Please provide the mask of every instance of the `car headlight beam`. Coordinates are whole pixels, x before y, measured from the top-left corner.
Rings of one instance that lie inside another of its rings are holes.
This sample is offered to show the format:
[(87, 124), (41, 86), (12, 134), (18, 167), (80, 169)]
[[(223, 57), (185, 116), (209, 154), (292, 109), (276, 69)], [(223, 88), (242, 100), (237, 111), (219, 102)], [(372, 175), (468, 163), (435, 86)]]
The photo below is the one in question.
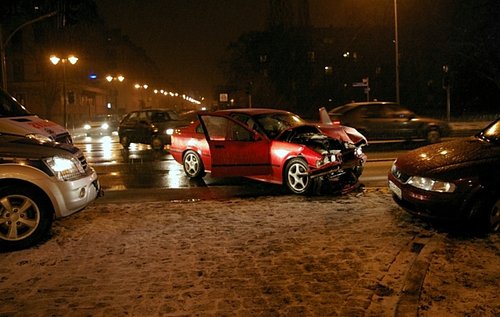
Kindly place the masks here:
[(448, 182), (436, 180), (430, 178), (418, 176), (411, 176), (406, 183), (417, 188), (429, 191), (450, 193), (454, 192), (456, 188), (455, 184)]

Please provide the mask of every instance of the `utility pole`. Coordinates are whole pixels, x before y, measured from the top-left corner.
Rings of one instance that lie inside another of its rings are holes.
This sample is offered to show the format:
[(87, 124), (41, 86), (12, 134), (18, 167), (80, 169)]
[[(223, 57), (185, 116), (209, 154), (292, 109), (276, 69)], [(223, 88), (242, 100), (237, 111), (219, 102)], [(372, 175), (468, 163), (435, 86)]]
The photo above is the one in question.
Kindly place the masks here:
[(442, 68), (443, 72), (442, 86), (443, 88), (446, 92), (446, 102), (447, 108), (446, 106), (447, 112), (447, 119), (448, 123), (450, 121), (451, 113), (451, 92), (450, 90), (451, 86), (449, 70), (449, 66), (445, 64)]
[(398, 17), (397, 0), (394, 0), (394, 25), (395, 31), (394, 35), (395, 39), (395, 68), (396, 96), (396, 101), (399, 105), (400, 103), (400, 78), (399, 80), (400, 74), (399, 55), (398, 24)]
[(3, 39), (3, 29), (0, 23), (0, 53), (2, 80), (2, 87), (4, 91), (7, 91), (7, 73), (6, 52), (6, 48), (12, 38), (18, 31), (26, 26), (45, 19), (53, 16), (57, 14), (57, 10), (52, 12), (34, 19), (24, 23), (19, 26), (12, 32), (6, 37), (5, 42)]

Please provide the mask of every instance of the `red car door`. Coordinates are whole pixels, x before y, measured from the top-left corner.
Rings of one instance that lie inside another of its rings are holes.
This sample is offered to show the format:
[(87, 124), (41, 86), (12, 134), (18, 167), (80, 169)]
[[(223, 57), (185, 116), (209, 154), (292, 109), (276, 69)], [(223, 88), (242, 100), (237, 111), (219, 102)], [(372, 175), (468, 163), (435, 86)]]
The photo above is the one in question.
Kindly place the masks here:
[(263, 175), (271, 173), (270, 150), (270, 141), (249, 128), (243, 124), (228, 117), (216, 115), (199, 115), (209, 147), (211, 159), (211, 174), (216, 177), (219, 176), (240, 176)]

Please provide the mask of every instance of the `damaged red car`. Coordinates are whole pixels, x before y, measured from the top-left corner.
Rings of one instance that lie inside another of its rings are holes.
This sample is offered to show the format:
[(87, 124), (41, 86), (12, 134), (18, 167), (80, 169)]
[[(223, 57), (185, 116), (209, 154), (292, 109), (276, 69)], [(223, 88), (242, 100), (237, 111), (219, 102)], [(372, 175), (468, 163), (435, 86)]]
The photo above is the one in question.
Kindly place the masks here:
[(366, 160), (362, 147), (367, 144), (367, 139), (353, 128), (336, 125), (308, 123), (297, 115), (283, 110), (255, 108), (221, 110), (209, 113), (198, 113), (198, 120), (187, 126), (176, 130), (172, 136), (170, 152), (176, 161), (183, 165), (185, 174), (191, 178), (201, 178), (208, 172), (214, 177), (242, 176), (260, 181), (284, 185), (292, 192), (298, 194), (306, 194), (318, 191), (326, 181), (343, 193), (356, 188)]

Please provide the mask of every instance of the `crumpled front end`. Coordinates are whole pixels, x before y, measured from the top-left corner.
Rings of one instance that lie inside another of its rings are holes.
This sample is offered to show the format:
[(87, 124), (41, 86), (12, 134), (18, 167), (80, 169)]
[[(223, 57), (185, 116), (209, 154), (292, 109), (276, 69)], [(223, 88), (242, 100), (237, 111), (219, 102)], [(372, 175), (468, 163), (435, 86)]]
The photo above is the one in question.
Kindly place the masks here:
[(309, 172), (311, 179), (319, 179), (334, 183), (344, 192), (344, 188), (351, 190), (357, 187), (359, 177), (362, 173), (367, 157), (362, 151), (362, 146), (366, 145), (366, 140), (359, 132), (358, 144), (353, 143), (350, 138), (334, 138), (324, 133), (315, 127), (311, 126), (302, 126), (285, 131), (281, 137), (288, 142), (300, 144), (304, 145), (321, 156), (314, 162), (309, 162), (310, 166)]

